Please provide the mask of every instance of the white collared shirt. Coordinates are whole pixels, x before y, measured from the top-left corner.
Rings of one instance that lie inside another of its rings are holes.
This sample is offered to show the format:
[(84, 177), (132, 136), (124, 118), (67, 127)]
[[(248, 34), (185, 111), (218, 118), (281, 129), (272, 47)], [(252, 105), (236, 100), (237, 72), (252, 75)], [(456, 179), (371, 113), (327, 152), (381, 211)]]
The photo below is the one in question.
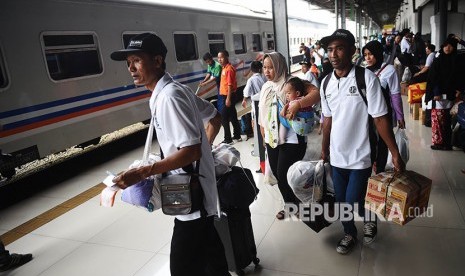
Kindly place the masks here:
[(325, 117), (332, 117), (332, 124), (330, 138), (330, 162), (333, 166), (345, 169), (365, 169), (371, 166), (369, 134), (368, 129), (368, 113), (374, 118), (387, 114), (387, 108), (378, 78), (369, 70), (365, 69), (366, 95), (368, 106), (365, 103), (357, 88), (354, 66), (346, 77), (337, 78), (334, 71), (329, 75), (330, 79), (326, 88), (326, 98), (323, 89), (320, 90), (322, 110)]
[[(213, 159), (210, 145), (205, 133), (204, 124), (216, 115), (217, 111), (212, 104), (198, 97), (187, 87), (173, 80), (169, 74), (165, 72), (165, 75), (158, 81), (150, 99), (150, 107), (152, 114), (155, 114), (154, 123), (158, 141), (165, 157), (172, 155), (180, 148), (195, 145), (201, 143), (201, 149), (202, 155), (200, 161), (199, 173), (204, 176), (199, 179), (204, 193), (204, 206), (209, 216), (216, 214), (218, 198)], [(196, 219), (200, 217), (200, 211), (187, 215), (176, 216), (176, 218), (183, 221)], [(181, 172), (181, 169), (171, 172), (176, 173)]]

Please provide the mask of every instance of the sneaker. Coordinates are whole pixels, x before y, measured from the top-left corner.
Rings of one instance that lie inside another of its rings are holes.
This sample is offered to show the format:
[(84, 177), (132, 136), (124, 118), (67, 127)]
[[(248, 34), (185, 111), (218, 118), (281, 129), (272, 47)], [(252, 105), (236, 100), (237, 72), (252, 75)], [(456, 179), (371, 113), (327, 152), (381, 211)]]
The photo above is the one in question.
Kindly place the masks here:
[(219, 144), (227, 144), (231, 145), (234, 144), (233, 140), (224, 140)]
[(370, 244), (375, 240), (377, 233), (377, 227), (376, 223), (372, 222), (368, 222), (364, 224), (363, 233), (364, 231), (364, 244)]
[(233, 138), (233, 141), (237, 143), (238, 142), (239, 142), (243, 141), (241, 137), (237, 138)]
[(356, 239), (351, 236), (352, 235), (346, 234), (345, 234), (344, 238), (343, 238), (338, 242), (337, 247), (336, 249), (338, 253), (342, 254), (346, 254), (348, 253), (355, 247), (356, 243)]
[(16, 268), (32, 260), (32, 254), (11, 254), (8, 262), (4, 264), (0, 264), (0, 271), (5, 271)]

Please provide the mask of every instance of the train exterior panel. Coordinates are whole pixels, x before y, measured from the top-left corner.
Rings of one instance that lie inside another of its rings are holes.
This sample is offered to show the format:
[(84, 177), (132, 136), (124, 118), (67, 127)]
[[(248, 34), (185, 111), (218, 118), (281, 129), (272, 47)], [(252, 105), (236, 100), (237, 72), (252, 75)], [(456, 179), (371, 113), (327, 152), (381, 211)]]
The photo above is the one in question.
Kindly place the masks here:
[[(55, 0), (30, 1), (24, 0), (7, 0), (0, 2), (0, 64), (1, 68), (0, 97), (0, 148), (3, 153), (10, 153), (23, 159), (9, 162), (3, 160), (1, 172), (7, 167), (15, 166), (93, 139), (135, 123), (147, 120), (150, 116), (147, 102), (151, 93), (143, 87), (135, 87), (124, 63), (110, 60), (110, 52), (122, 48), (132, 35), (144, 32), (153, 32), (160, 36), (168, 47), (167, 70), (175, 79), (189, 86), (195, 91), (198, 83), (206, 74), (206, 65), (202, 59), (203, 54), (210, 51), (215, 55), (220, 47), (229, 50), (231, 63), (236, 67), (239, 87), (245, 85), (251, 61), (262, 58), (263, 54), (274, 49), (272, 21), (261, 13), (256, 15), (249, 10), (235, 14), (229, 13), (227, 5), (217, 11), (198, 8), (149, 4), (142, 1), (77, 1)], [(217, 94), (214, 85), (199, 91), (200, 97), (209, 98)]]

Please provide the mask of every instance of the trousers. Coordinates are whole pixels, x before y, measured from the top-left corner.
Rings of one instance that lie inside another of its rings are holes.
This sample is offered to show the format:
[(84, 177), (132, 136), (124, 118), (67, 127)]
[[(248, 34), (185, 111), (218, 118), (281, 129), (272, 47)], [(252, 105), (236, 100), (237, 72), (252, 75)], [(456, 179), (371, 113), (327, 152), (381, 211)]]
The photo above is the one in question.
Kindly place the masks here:
[(175, 218), (175, 222), (171, 244), (170, 263), (171, 276), (229, 276), (228, 267), (225, 255), (224, 247), (214, 225), (214, 216), (208, 216), (189, 221), (182, 221)]

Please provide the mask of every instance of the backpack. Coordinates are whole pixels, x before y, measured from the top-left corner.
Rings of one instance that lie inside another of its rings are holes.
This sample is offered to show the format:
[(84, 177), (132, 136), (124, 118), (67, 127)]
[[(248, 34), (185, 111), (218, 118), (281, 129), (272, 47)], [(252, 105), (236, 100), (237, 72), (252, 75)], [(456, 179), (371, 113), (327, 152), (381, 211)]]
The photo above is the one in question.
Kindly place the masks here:
[[(369, 136), (370, 145), (371, 153), (370, 155), (372, 164), (376, 161), (378, 144), (379, 140), (376, 130), (372, 116), (368, 114), (369, 118), (368, 122)], [(357, 88), (365, 104), (368, 106), (366, 95), (365, 69), (365, 68), (359, 66), (355, 66), (355, 72), (356, 82)], [(392, 106), (390, 100), (390, 93), (389, 88), (385, 89), (381, 87), (386, 104), (388, 108), (388, 114), (389, 118), (392, 118)], [(322, 86), (325, 99), (326, 99), (326, 89), (332, 74), (331, 71), (323, 80), (323, 84)], [(385, 68), (383, 67), (379, 72), (380, 72)]]

